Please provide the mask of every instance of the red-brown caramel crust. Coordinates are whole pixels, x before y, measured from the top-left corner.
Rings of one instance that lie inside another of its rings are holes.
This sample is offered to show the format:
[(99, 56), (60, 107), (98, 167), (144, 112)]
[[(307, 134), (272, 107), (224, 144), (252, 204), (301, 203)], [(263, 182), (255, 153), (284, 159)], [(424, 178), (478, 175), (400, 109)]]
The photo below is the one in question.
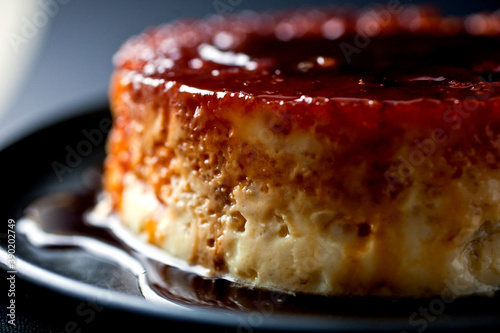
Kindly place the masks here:
[(295, 103), (310, 104), (310, 97), (323, 101), (333, 98), (373, 99), (379, 101), (405, 101), (423, 98), (440, 100), (465, 98), (473, 94), (487, 94), (491, 97), (500, 95), (498, 81), (500, 70), (500, 14), (476, 15), (463, 19), (441, 17), (431, 11), (411, 7), (392, 11), (374, 10), (345, 12), (341, 10), (310, 11), (294, 11), (270, 15), (248, 14), (223, 18), (217, 17), (210, 20), (174, 23), (151, 30), (129, 41), (114, 58), (117, 69), (130, 70), (140, 74), (136, 79), (150, 78), (176, 82), (207, 91), (241, 93), (267, 101), (276, 99)]
[(349, 126), (366, 138), (381, 138), (392, 124), (410, 124), (414, 129), (460, 128), (463, 136), (476, 134), (477, 129), (499, 119), (500, 112), (496, 100), (500, 95), (500, 14), (477, 14), (463, 19), (442, 17), (426, 9), (410, 7), (387, 12), (390, 19), (382, 18), (383, 10), (351, 11), (347, 12), (338, 9), (324, 10), (294, 11), (276, 14), (250, 14), (200, 21), (185, 21), (159, 27), (130, 40), (115, 57), (116, 70), (128, 78), (136, 89), (135, 102), (163, 101), (169, 89), (192, 93), (201, 103), (208, 99), (218, 100), (213, 112), (224, 112), (237, 100), (249, 106), (233, 110), (255, 110), (258, 103), (275, 104), (277, 111), (284, 119), (284, 123), (304, 127), (314, 126), (320, 131), (336, 135)]

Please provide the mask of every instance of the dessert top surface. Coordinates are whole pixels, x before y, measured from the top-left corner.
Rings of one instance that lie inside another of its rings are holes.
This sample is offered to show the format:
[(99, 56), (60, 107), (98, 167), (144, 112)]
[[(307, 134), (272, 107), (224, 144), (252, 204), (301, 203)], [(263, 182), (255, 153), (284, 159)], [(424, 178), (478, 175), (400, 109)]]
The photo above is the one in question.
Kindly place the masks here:
[(472, 94), (489, 98), (500, 96), (500, 12), (476, 14), (464, 18), (444, 17), (428, 8), (390, 6), (363, 10), (331, 9), (317, 10), (297, 10), (272, 14), (245, 13), (226, 17), (214, 17), (203, 20), (182, 21), (152, 29), (129, 40), (116, 55), (114, 60), (116, 68), (132, 71), (138, 80), (155, 85), (175, 82), (184, 85), (184, 89), (195, 93), (224, 92), (248, 95), (265, 99), (295, 100), (345, 98), (403, 101), (424, 98), (443, 100), (448, 99), (465, 99)]

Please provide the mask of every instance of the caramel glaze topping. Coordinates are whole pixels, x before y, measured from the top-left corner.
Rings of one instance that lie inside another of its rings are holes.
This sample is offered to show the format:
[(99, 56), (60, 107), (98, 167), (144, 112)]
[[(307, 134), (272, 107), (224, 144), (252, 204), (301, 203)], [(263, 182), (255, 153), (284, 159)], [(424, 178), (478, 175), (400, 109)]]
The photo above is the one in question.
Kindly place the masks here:
[[(382, 187), (377, 189), (375, 197), (386, 191), (387, 177), (380, 177), (391, 165), (398, 164), (393, 158), (401, 140), (422, 141), (437, 135), (447, 142), (441, 148), (453, 170), (459, 170), (462, 165), (471, 163), (466, 156), (485, 160), (488, 165), (497, 167), (497, 151), (500, 133), (500, 13), (470, 15), (464, 18), (443, 17), (430, 8), (392, 6), (359, 11), (335, 8), (320, 10), (296, 10), (271, 14), (243, 14), (204, 20), (184, 21), (155, 28), (128, 41), (114, 57), (117, 76), (128, 81), (112, 88), (112, 95), (119, 96), (121, 88), (131, 84), (131, 99), (136, 103), (154, 104), (166, 109), (171, 101), (207, 106), (215, 119), (227, 118), (228, 112), (256, 112), (264, 103), (276, 111), (276, 118), (270, 126), (274, 132), (286, 135), (292, 128), (313, 128), (316, 133), (330, 137), (331, 141), (363, 154), (362, 159), (373, 162), (373, 173)], [(356, 158), (355, 154), (344, 154), (342, 158)], [(457, 149), (465, 152), (455, 159)], [(133, 114), (141, 122), (144, 115)]]
[[(178, 82), (195, 88), (212, 91), (240, 93), (263, 99), (292, 100), (296, 103), (310, 103), (309, 96), (319, 101), (327, 101), (332, 98), (352, 98), (383, 101), (405, 101), (423, 98), (442, 100), (455, 98), (462, 99), (478, 91), (490, 92), (489, 84), (497, 87), (500, 70), (500, 14), (478, 14), (462, 19), (441, 17), (428, 9), (399, 7), (393, 10), (386, 9), (348, 12), (342, 10), (308, 11), (294, 11), (271, 15), (248, 14), (224, 18), (217, 17), (204, 21), (182, 22), (154, 29), (129, 41), (115, 57), (116, 68), (131, 70), (151, 79)], [(494, 96), (500, 95), (500, 89), (495, 89)]]
[[(300, 127), (321, 126), (315, 130), (322, 131), (322, 124), (329, 135), (352, 126), (353, 131), (367, 138), (382, 137), (388, 123), (409, 124), (412, 128), (463, 127), (462, 135), (469, 135), (467, 127), (476, 134), (479, 121), (482, 127), (500, 118), (497, 98), (500, 94), (500, 14), (475, 14), (465, 18), (443, 17), (428, 8), (391, 6), (386, 8), (355, 11), (342, 9), (298, 10), (273, 14), (241, 14), (224, 18), (216, 17), (202, 21), (183, 21), (153, 29), (128, 41), (116, 55), (114, 60), (117, 71), (129, 72), (128, 77), (136, 88), (135, 102), (167, 100), (171, 89), (191, 94), (200, 103), (218, 104), (222, 110), (239, 100), (246, 108), (232, 108), (236, 110), (252, 110), (251, 104), (287, 104), (279, 109), (286, 122)], [(460, 121), (475, 115), (476, 121)]]

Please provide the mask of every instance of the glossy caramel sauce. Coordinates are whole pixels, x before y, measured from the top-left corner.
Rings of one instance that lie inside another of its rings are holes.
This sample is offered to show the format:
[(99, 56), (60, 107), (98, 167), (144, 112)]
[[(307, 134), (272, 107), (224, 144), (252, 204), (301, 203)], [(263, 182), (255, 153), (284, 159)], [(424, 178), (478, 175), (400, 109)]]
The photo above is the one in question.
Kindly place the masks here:
[[(398, 9), (382, 20), (377, 10), (343, 12), (339, 10), (311, 11), (294, 11), (271, 15), (241, 15), (202, 21), (174, 23), (151, 30), (130, 40), (115, 57), (115, 65), (118, 70), (130, 70), (137, 74), (133, 79), (151, 85), (161, 85), (171, 82), (187, 85), (185, 89), (204, 95), (203, 91), (249, 95), (263, 100), (276, 99), (311, 105), (310, 97), (325, 101), (332, 98), (346, 98), (399, 101), (406, 101), (424, 98), (442, 101), (451, 98), (462, 99), (474, 92), (490, 93), (489, 97), (500, 96), (499, 90), (488, 88), (487, 81), (497, 87), (500, 70), (500, 16), (496, 14), (475, 15), (475, 22), (470, 18), (447, 18), (421, 8), (408, 7)], [(476, 26), (488, 23), (482, 30)]]
[[(273, 131), (286, 134), (293, 128), (303, 127), (328, 136), (334, 141), (356, 141), (361, 147), (360, 154), (381, 154), (379, 149), (364, 149), (371, 145), (384, 147), (409, 128), (422, 132), (422, 137), (430, 137), (432, 129), (441, 128), (447, 133), (460, 138), (484, 137), (466, 142), (478, 149), (496, 133), (496, 123), (500, 121), (500, 16), (496, 13), (475, 14), (465, 18), (445, 17), (428, 8), (400, 6), (389, 11), (375, 8), (364, 10), (329, 9), (280, 12), (273, 14), (244, 14), (198, 21), (183, 21), (152, 29), (128, 41), (114, 57), (116, 83), (112, 81), (112, 106), (122, 93), (130, 93), (129, 102), (167, 109), (172, 101), (177, 101), (179, 108), (205, 106), (216, 119), (228, 118), (227, 112), (246, 113), (257, 112), (263, 104), (269, 104), (277, 112)], [(137, 121), (145, 127), (153, 116), (132, 112), (129, 119), (119, 119), (127, 115), (118, 112), (116, 121)], [(486, 127), (491, 127), (490, 135), (484, 132)]]

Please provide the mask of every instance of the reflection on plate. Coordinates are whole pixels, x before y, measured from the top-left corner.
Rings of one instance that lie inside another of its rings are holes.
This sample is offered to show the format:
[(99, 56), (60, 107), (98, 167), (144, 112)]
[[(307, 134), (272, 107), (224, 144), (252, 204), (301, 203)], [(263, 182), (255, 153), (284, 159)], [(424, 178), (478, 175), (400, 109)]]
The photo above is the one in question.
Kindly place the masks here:
[[(83, 299), (90, 297), (104, 305), (167, 319), (173, 319), (210, 325), (222, 325), (244, 331), (260, 329), (295, 330), (313, 331), (318, 330), (397, 330), (416, 331), (430, 328), (439, 329), (451, 329), (495, 326), (500, 324), (500, 300), (498, 296), (493, 298), (471, 297), (456, 299), (398, 299), (328, 297), (284, 294), (279, 292), (247, 288), (229, 280), (208, 278), (195, 268), (183, 269), (181, 263), (148, 245), (137, 242), (114, 218), (103, 219), (89, 211), (95, 204), (100, 182), (100, 166), (104, 158), (105, 133), (109, 130), (110, 116), (106, 108), (69, 119), (33, 134), (0, 152), (2, 160), (11, 162), (3, 166), (2, 176), (19, 180), (19, 185), (10, 190), (6, 205), (8, 217), (16, 219), (17, 235), (16, 254), (18, 261), (17, 268), (19, 276), (50, 288), (57, 292)], [(2, 241), (0, 256), (3, 268), (7, 267), (6, 242)]]

